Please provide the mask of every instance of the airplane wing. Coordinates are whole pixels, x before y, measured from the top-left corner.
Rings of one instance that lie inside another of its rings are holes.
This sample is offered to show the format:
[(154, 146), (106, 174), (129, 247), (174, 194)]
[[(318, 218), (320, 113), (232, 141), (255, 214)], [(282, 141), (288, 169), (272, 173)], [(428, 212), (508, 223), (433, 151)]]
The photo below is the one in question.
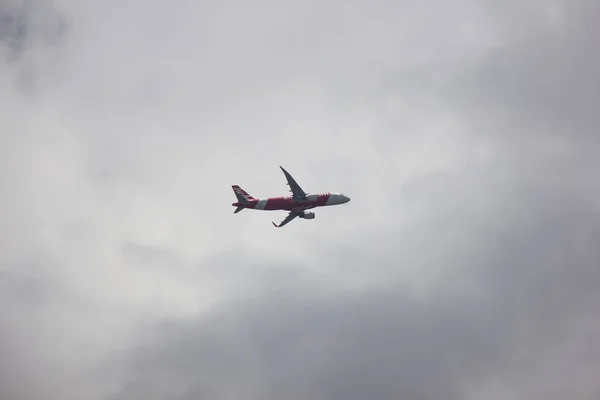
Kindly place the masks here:
[(292, 196), (295, 201), (307, 200), (306, 199), (306, 194), (304, 191), (298, 184), (294, 179), (284, 168), (280, 166), (286, 178), (288, 183), (287, 183), (290, 188), (291, 193), (292, 191)]
[(272, 222), (275, 227), (281, 227), (285, 225), (291, 221), (299, 215), (298, 213), (290, 212), (286, 218), (278, 225), (273, 222)]

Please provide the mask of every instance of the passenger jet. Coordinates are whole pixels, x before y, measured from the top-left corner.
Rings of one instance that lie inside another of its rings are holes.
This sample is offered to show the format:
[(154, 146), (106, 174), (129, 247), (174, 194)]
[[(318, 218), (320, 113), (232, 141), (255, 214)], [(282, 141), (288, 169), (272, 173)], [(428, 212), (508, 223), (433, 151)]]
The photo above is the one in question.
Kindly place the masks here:
[(339, 205), (349, 202), (350, 198), (341, 193), (328, 192), (320, 193), (306, 193), (286, 170), (280, 166), (287, 180), (287, 184), (290, 188), (291, 195), (258, 199), (251, 196), (247, 192), (237, 185), (231, 185), (238, 201), (231, 205), (236, 207), (235, 214), (245, 209), (264, 210), (282, 210), (289, 211), (288, 216), (278, 225), (272, 222), (275, 227), (282, 227), (297, 217), (304, 219), (314, 219), (316, 215), (312, 212), (305, 212), (305, 210), (323, 206)]

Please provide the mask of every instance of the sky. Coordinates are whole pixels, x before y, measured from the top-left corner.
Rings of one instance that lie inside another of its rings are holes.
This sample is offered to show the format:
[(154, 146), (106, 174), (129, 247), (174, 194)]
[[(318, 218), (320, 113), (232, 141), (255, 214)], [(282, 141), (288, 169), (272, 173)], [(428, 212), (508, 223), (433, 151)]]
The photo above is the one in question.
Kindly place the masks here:
[[(238, 1), (140, 1), (0, 0), (0, 363), (0, 399), (262, 399), (409, 399), (528, 400), (597, 399), (600, 395), (600, 319), (600, 213), (598, 171), (600, 80), (600, 7), (594, 0), (444, 1)], [(288, 190), (279, 166), (286, 168), (306, 191), (341, 191), (353, 200), (341, 206), (316, 210), (315, 220), (296, 220), (280, 230), (272, 228), (286, 213), (246, 211), (233, 215), (233, 183), (257, 197), (281, 195)]]

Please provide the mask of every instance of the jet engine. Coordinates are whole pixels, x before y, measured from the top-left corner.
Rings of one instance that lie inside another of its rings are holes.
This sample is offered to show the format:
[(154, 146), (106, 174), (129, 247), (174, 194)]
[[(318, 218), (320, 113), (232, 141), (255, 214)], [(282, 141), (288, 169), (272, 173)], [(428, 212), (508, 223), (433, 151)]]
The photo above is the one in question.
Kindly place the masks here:
[(300, 215), (300, 218), (309, 219), (313, 219), (315, 218), (315, 214), (311, 212), (307, 212), (302, 215)]

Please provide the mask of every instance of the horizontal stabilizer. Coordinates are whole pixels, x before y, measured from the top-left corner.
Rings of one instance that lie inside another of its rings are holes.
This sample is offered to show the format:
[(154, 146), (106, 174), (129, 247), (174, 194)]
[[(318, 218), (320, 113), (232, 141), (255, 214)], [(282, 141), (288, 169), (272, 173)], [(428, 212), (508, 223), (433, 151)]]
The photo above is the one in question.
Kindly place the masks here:
[(237, 213), (243, 210), (245, 208), (243, 207), (237, 207), (235, 211), (233, 212), (236, 213)]

